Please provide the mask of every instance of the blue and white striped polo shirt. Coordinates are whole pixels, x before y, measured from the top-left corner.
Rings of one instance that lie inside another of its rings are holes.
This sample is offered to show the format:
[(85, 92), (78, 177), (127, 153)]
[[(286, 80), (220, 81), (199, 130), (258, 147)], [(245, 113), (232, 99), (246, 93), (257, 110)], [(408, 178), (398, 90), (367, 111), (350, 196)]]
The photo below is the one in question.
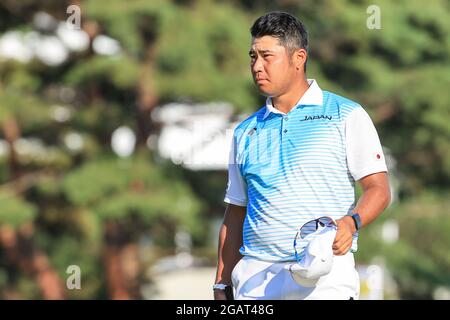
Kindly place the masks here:
[[(308, 80), (309, 87), (295, 107), (285, 114), (274, 108), (269, 97), (265, 106), (238, 125), (234, 131), (232, 147), (230, 155), (228, 187), (224, 202), (248, 207), (243, 227), (243, 245), (240, 249), (241, 254), (267, 261), (294, 261), (293, 240), (299, 228), (308, 221), (323, 216), (328, 216), (337, 219), (351, 213), (355, 202), (354, 181), (373, 173), (387, 171), (383, 153), (377, 133), (370, 118), (360, 105), (348, 99), (326, 91), (322, 91), (315, 80)], [(352, 251), (357, 250), (357, 234), (353, 238)], [(307, 244), (303, 241), (296, 245), (300, 250)]]

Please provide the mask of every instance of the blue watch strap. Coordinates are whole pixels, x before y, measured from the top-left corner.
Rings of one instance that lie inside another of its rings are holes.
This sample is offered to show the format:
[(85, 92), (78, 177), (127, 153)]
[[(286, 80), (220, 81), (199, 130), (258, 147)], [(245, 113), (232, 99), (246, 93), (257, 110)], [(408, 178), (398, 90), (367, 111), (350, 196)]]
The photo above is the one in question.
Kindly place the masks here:
[(360, 215), (357, 213), (353, 213), (351, 216), (355, 224), (356, 229), (357, 231), (361, 228), (362, 224), (361, 222)]

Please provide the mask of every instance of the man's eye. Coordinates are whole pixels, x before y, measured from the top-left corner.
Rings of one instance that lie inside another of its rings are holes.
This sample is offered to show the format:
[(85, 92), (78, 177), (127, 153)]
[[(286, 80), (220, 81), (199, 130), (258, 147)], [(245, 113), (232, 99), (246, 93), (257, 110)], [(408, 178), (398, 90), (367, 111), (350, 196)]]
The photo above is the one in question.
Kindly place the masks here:
[(264, 58), (267, 58), (273, 56), (270, 54), (264, 54)]

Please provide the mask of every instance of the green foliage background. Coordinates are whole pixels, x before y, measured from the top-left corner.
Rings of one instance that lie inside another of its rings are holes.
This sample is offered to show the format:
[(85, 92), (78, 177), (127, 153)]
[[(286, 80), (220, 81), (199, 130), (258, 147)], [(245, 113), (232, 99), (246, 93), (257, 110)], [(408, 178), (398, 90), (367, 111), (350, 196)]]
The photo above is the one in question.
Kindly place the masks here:
[[(267, 1), (231, 0), (161, 0), (107, 1), (81, 0), (83, 28), (88, 27), (118, 40), (122, 49), (121, 55), (113, 57), (97, 55), (90, 50), (72, 55), (61, 66), (49, 67), (36, 60), (26, 63), (7, 60), (0, 60), (0, 125), (4, 128), (12, 118), (19, 124), (21, 138), (39, 138), (39, 148), (17, 155), (20, 176), (32, 181), (19, 191), (14, 183), (17, 179), (7, 154), (0, 156), (0, 224), (17, 228), (30, 221), (35, 224), (37, 245), (45, 251), (63, 279), (67, 265), (76, 262), (84, 271), (86, 287), (81, 292), (68, 292), (69, 298), (103, 298), (108, 296), (99, 255), (102, 246), (104, 221), (119, 221), (138, 240), (149, 233), (165, 254), (173, 252), (173, 234), (181, 226), (192, 233), (196, 250), (214, 252), (216, 244), (209, 241), (209, 221), (223, 214), (222, 198), (226, 184), (226, 172), (191, 172), (160, 160), (140, 139), (133, 157), (118, 160), (110, 148), (111, 133), (119, 126), (127, 125), (140, 133), (138, 118), (143, 118), (146, 105), (139, 99), (149, 93), (157, 105), (175, 101), (209, 102), (226, 101), (233, 104), (236, 114), (253, 113), (264, 103), (253, 86), (248, 66), (249, 28), (258, 16), (270, 10), (288, 11), (304, 20), (310, 34), (310, 54), (308, 64), (308, 77), (317, 79), (321, 87), (361, 102), (376, 124), (382, 142), (398, 164), (393, 174), (398, 181), (398, 200), (374, 223), (362, 232), (357, 259), (359, 263), (370, 263), (374, 257), (382, 256), (399, 287), (399, 298), (432, 298), (433, 290), (439, 286), (450, 287), (450, 216), (449, 212), (450, 148), (450, 3), (444, 0), (422, 1), (287, 0)], [(0, 5), (0, 34), (13, 30), (32, 30), (33, 13), (45, 11), (63, 21), (70, 1), (21, 1), (5, 0)], [(40, 297), (35, 284), (26, 276), (10, 278), (11, 269), (0, 260), (0, 291), (13, 286), (25, 298)], [(385, 220), (396, 220), (400, 226), (400, 240), (393, 244), (382, 242), (380, 230)], [(379, 5), (381, 16), (381, 29), (372, 30), (366, 27), (368, 5)], [(67, 133), (79, 133), (83, 140), (82, 150), (72, 151), (63, 143)], [(58, 104), (68, 105), (72, 118), (63, 124), (56, 121), (51, 116)], [(60, 91), (72, 89), (73, 99), (62, 98)]]

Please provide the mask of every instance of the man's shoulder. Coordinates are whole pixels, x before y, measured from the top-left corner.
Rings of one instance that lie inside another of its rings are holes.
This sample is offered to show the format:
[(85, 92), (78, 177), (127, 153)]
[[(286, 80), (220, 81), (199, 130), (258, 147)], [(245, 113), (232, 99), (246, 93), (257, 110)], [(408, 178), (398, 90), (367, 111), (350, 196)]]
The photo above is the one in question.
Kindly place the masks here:
[(246, 118), (237, 125), (235, 129), (235, 133), (243, 132), (247, 130), (248, 129), (253, 129), (256, 125), (258, 121), (261, 121), (266, 111), (266, 107), (264, 106), (257, 111), (252, 114)]
[(349, 114), (354, 110), (362, 107), (359, 103), (350, 99), (332, 92), (327, 91), (323, 91), (324, 97), (324, 105), (329, 108), (336, 108), (342, 116), (346, 117)]

